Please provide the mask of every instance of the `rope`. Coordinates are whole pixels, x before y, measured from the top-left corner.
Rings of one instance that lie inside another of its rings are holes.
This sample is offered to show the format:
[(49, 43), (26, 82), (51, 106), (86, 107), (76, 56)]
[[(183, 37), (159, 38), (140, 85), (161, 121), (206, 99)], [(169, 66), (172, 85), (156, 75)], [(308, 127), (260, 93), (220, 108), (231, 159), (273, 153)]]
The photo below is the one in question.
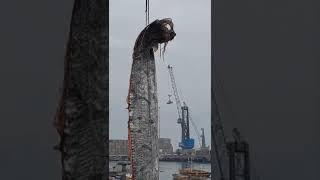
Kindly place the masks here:
[(146, 5), (145, 3), (146, 9), (145, 8), (146, 17), (145, 21), (146, 19), (146, 27), (149, 23), (149, 15), (150, 17), (149, 8), (150, 8), (149, 5), (149, 0), (146, 0)]
[(146, 0), (148, 1), (148, 25), (149, 23), (149, 18), (150, 14), (149, 11), (150, 13), (149, 0)]

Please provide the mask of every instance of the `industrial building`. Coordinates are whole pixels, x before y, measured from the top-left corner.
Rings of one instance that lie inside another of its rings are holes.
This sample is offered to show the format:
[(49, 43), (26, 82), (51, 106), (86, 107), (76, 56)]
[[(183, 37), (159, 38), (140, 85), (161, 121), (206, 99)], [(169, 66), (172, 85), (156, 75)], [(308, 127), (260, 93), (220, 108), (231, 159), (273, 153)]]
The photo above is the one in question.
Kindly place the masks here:
[(109, 155), (128, 155), (128, 140), (123, 140), (120, 139), (116, 140), (109, 140)]
[[(113, 140), (109, 140), (109, 156), (127, 156), (128, 154), (128, 140), (120, 139), (115, 139)], [(173, 152), (173, 147), (171, 143), (171, 139), (167, 138), (159, 138), (158, 140), (159, 150), (160, 154), (172, 154)]]
[(167, 138), (159, 138), (158, 140), (159, 150), (160, 154), (172, 154), (173, 152), (173, 147), (171, 143), (171, 139)]

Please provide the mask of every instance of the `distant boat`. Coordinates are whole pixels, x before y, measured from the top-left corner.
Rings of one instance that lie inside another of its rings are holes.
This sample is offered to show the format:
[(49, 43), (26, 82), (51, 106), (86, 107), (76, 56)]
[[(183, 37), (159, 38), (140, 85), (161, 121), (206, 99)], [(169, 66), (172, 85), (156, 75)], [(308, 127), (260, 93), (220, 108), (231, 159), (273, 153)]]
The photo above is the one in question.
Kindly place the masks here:
[(189, 180), (190, 179), (189, 176), (178, 174), (173, 174), (173, 180)]
[(188, 163), (190, 163), (190, 169), (189, 167), (185, 168), (179, 169), (179, 174), (173, 174), (173, 180), (206, 180), (210, 177), (211, 173), (203, 170), (193, 169), (192, 166), (192, 160)]
[(173, 180), (208, 180), (209, 177), (210, 179), (210, 172), (202, 171), (203, 170), (186, 169), (182, 169), (178, 172), (181, 174), (173, 174)]
[(185, 169), (180, 169), (179, 172), (180, 174), (192, 177), (204, 177), (209, 178), (211, 173), (203, 170), (199, 170), (190, 168), (183, 168)]

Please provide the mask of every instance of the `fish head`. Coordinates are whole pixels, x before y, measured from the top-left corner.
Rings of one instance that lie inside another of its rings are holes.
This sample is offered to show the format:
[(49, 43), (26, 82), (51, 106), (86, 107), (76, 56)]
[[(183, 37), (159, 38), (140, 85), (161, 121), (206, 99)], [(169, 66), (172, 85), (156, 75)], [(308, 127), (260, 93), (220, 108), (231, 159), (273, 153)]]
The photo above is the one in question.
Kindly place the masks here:
[(175, 31), (174, 30), (174, 25), (171, 19), (169, 18), (164, 18), (166, 19), (156, 20), (152, 22), (152, 23), (147, 26), (146, 30), (146, 34), (147, 34), (150, 36), (151, 44), (157, 44), (166, 43), (172, 40), (173, 40), (176, 35)]

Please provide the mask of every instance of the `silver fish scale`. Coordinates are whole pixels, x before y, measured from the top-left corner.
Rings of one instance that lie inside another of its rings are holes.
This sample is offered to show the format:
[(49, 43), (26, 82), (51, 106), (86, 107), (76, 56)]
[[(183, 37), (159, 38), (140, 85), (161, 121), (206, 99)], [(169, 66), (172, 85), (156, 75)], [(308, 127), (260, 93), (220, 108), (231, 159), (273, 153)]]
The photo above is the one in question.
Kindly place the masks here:
[(63, 93), (60, 106), (59, 108), (63, 118), (56, 120), (58, 125), (64, 124), (63, 129), (64, 130), (60, 131), (61, 141), (60, 145), (62, 166), (62, 180), (92, 180), (100, 180), (108, 178), (108, 155), (108, 88), (108, 74), (107, 55), (108, 49), (107, 39), (108, 31), (107, 27), (108, 21), (107, 15), (108, 15), (107, 0), (77, 0), (74, 4), (66, 55)]
[(152, 50), (146, 49), (142, 54), (133, 60), (130, 81), (130, 89), (129, 94), (130, 98), (129, 115), (129, 126), (132, 144), (132, 152), (131, 159), (132, 157), (133, 174), (136, 180), (159, 180), (158, 163), (158, 104), (157, 95), (156, 74), (155, 61)]

